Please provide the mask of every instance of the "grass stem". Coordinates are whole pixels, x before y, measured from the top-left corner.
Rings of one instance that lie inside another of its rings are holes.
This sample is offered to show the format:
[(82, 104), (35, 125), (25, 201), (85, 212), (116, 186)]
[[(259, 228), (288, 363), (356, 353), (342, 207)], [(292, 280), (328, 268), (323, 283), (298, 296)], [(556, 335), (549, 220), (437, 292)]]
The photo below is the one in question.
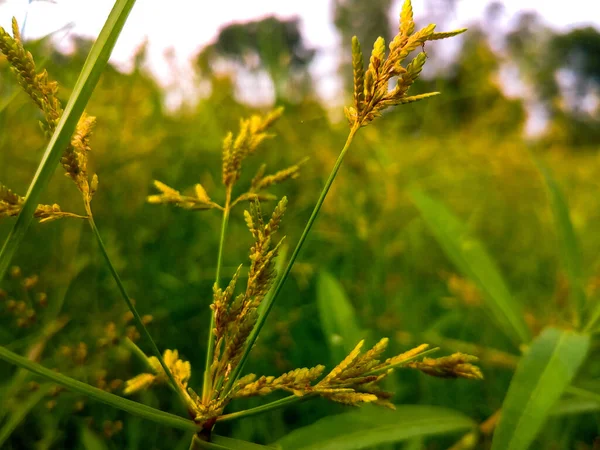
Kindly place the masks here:
[[(204, 402), (209, 401), (211, 392), (212, 383), (210, 371), (214, 356), (215, 337), (213, 331), (215, 324), (214, 312), (211, 312), (211, 318), (209, 330), (206, 358), (205, 365), (203, 384), (202, 398)], [(231, 207), (231, 199), (232, 189), (228, 185), (226, 193), (226, 199), (223, 212), (217, 262), (215, 280), (215, 287), (219, 287), (224, 248), (225, 239)]]
[(159, 361), (171, 383), (174, 389), (183, 402), (184, 406), (188, 407), (187, 394), (182, 389), (175, 379), (169, 368), (166, 364), (160, 351), (143, 323), (139, 314), (136, 309), (110, 259), (103, 242), (98, 229), (91, 214), (89, 214), (88, 221), (95, 235), (102, 254), (107, 265), (117, 285), (123, 299), (132, 313), (134, 322), (138, 330), (151, 347), (152, 351)]
[(234, 420), (260, 414), (283, 407), (314, 397), (314, 395), (310, 395), (301, 396), (291, 395), (275, 401), (257, 407), (220, 416), (217, 420), (218, 422)]

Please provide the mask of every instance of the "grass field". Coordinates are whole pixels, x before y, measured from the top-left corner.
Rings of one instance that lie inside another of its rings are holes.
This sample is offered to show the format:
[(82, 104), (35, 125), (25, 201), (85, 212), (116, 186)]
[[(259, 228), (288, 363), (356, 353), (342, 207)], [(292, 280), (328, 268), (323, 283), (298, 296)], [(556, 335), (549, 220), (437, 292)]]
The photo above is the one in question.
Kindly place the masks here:
[[(348, 94), (350, 123), (332, 120), (331, 109), (308, 96), (301, 101), (277, 100), (285, 110), (279, 120), (236, 101), (234, 78), (211, 75), (212, 93), (193, 106), (166, 112), (161, 88), (138, 67), (126, 75), (105, 64), (133, 1), (118, 1), (95, 45), (82, 44), (72, 56), (59, 55), (44, 41), (24, 43), (38, 65), (32, 70), (20, 41), (5, 31), (0, 36), (0, 210), (0, 360), (0, 448), (13, 449), (250, 449), (279, 444), (284, 449), (597, 449), (600, 442), (600, 371), (597, 336), (600, 329), (599, 215), (600, 163), (595, 139), (572, 138), (564, 117), (551, 123), (547, 135), (534, 141), (525, 136), (526, 105), (520, 100), (507, 98), (494, 80), (498, 61), (483, 39), (468, 36), (450, 75), (418, 79), (418, 57), (398, 75), (412, 89), (397, 99), (439, 90), (442, 95), (388, 108), (370, 124), (377, 90), (389, 88), (383, 72), (367, 75), (372, 43), (363, 42), (364, 59), (354, 47), (354, 89), (366, 97)], [(349, 132), (355, 136), (328, 193), (324, 189)], [(409, 1), (403, 9), (400, 36), (414, 36)], [(235, 294), (244, 293), (238, 306), (225, 290), (241, 263)], [(321, 379), (299, 370), (282, 379), (280, 374), (324, 364)], [(366, 351), (389, 337), (385, 358)], [(44, 67), (60, 89), (33, 75)], [(282, 221), (276, 204), (285, 195), (288, 201)], [(84, 110), (97, 118), (94, 126), (80, 118)], [(237, 380), (251, 373), (276, 377)], [(382, 82), (369, 92), (369, 75)], [(266, 220), (260, 223), (256, 202)], [(363, 339), (362, 356), (355, 347)]]

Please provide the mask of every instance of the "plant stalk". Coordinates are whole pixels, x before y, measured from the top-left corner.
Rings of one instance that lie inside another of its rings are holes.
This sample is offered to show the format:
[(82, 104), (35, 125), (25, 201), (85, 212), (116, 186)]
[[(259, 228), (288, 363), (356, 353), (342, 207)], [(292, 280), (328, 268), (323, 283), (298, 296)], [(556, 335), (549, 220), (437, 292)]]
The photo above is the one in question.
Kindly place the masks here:
[(186, 408), (188, 407), (188, 397), (177, 382), (169, 368), (166, 364), (160, 351), (142, 321), (140, 316), (132, 302), (116, 270), (113, 265), (107, 252), (88, 205), (85, 206), (88, 211), (88, 221), (95, 235), (102, 254), (108, 267), (117, 285), (123, 299), (132, 313), (134, 322), (139, 332), (146, 340), (150, 346), (154, 354), (157, 358), (175, 390)]
[(255, 342), (271, 310), (274, 303), (282, 289), (283, 286), (314, 223), (334, 181), (345, 156), (351, 144), (356, 133), (360, 127), (359, 123), (355, 123), (351, 128), (346, 141), (324, 186), (299, 240), (282, 275), (274, 289), (272, 296), (267, 299), (264, 308), (264, 314), (260, 315), (246, 343), (240, 362), (234, 370), (225, 387), (225, 392), (229, 392), (239, 377)]
[(308, 395), (300, 396), (292, 395), (254, 408), (223, 415), (217, 418), (217, 422), (228, 421), (260, 414), (305, 400), (315, 396), (312, 394), (306, 394)]
[[(204, 403), (207, 403), (210, 399), (212, 383), (210, 371), (214, 356), (215, 337), (213, 331), (215, 324), (215, 317), (214, 312), (211, 312), (211, 317), (208, 340), (204, 375), (202, 397)], [(224, 249), (225, 238), (228, 224), (231, 207), (231, 201), (232, 189), (230, 185), (226, 189), (226, 200), (224, 205), (218, 254), (215, 279), (215, 287), (218, 288), (220, 281), (220, 275), (222, 264)]]

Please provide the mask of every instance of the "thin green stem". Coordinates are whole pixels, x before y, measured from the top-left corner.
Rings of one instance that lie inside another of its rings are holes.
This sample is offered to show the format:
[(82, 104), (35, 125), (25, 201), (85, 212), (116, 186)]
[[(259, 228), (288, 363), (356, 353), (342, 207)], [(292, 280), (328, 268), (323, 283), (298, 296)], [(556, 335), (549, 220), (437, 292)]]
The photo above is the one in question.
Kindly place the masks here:
[(272, 297), (266, 299), (264, 309), (264, 314), (260, 315), (246, 343), (240, 362), (234, 370), (225, 388), (225, 392), (229, 392), (240, 375), (255, 342), (285, 282), (288, 277), (298, 255), (317, 217), (327, 195), (335, 179), (344, 158), (352, 142), (354, 137), (360, 126), (358, 124), (354, 124), (351, 129), (344, 145), (329, 176), (305, 227), (297, 245), (292, 254), (290, 260), (277, 284), (274, 289)]
[(148, 369), (153, 371), (154, 369), (150, 363), (147, 355), (129, 338), (125, 338), (122, 342), (123, 346), (139, 359), (145, 366)]
[[(215, 336), (214, 335), (213, 330), (215, 326), (215, 319), (214, 312), (211, 312), (211, 317), (210, 326), (208, 332), (208, 340), (204, 374), (202, 398), (204, 402), (210, 401), (212, 383), (210, 370), (214, 357)], [(215, 287), (219, 287), (224, 248), (225, 239), (229, 218), (231, 207), (231, 198), (232, 190), (229, 185), (226, 189), (226, 199), (223, 211), (220, 239), (218, 253), (215, 280)]]
[(188, 407), (188, 397), (177, 382), (169, 368), (166, 364), (161, 353), (142, 321), (140, 316), (132, 302), (118, 274), (111, 261), (90, 211), (88, 221), (95, 235), (102, 254), (109, 269), (117, 285), (123, 299), (132, 313), (134, 322), (138, 330), (151, 347), (152, 351), (157, 358), (175, 390), (178, 394), (186, 408)]
[(18, 366), (65, 387), (69, 390), (83, 395), (106, 404), (114, 408), (119, 409), (165, 426), (197, 432), (200, 428), (193, 421), (126, 399), (94, 387), (87, 384), (54, 371), (8, 350), (4, 347), (0, 346), (0, 359)]
[(290, 395), (290, 396), (253, 408), (220, 416), (217, 420), (218, 422), (234, 420), (259, 414), (287, 406), (310, 398), (314, 398), (315, 394), (308, 394), (303, 396)]

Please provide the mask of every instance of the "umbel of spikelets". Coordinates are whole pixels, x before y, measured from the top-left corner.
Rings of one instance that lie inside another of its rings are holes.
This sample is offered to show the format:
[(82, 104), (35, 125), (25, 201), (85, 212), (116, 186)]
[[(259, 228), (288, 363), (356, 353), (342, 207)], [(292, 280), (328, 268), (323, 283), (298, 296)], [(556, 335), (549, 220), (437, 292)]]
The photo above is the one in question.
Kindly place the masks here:
[[(408, 96), (408, 90), (419, 76), (428, 57), (424, 51), (420, 52), (404, 67), (403, 63), (410, 54), (419, 47), (424, 48), (424, 42), (448, 38), (463, 33), (466, 29), (438, 33), (434, 32), (435, 25), (431, 24), (416, 32), (411, 1), (406, 0), (402, 8), (398, 33), (389, 44), (389, 50), (386, 57), (386, 47), (384, 38), (379, 37), (374, 44), (367, 70), (365, 71), (362, 51), (357, 36), (353, 37), (352, 43), (353, 85), (354, 92), (353, 99), (353, 105), (344, 109), (351, 126), (366, 126), (385, 109), (391, 106), (414, 102), (439, 94), (434, 92)], [(397, 78), (396, 85), (393, 89), (389, 89), (390, 80)]]

